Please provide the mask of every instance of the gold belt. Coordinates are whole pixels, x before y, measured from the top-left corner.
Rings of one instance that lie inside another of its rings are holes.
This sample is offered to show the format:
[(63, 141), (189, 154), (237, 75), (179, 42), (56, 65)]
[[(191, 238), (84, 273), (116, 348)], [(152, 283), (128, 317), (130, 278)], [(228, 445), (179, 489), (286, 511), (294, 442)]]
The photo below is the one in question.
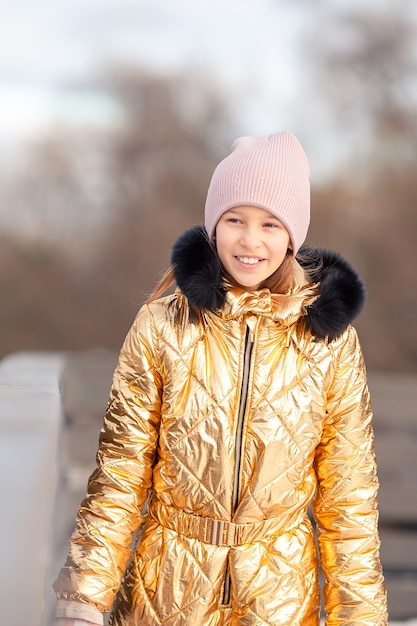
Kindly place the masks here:
[(149, 503), (148, 510), (150, 517), (165, 527), (175, 531), (185, 536), (197, 539), (216, 546), (238, 546), (266, 539), (270, 537), (287, 531), (299, 525), (305, 518), (305, 510), (299, 509), (292, 513), (255, 522), (247, 523), (237, 523), (200, 516), (188, 513), (165, 504), (158, 499), (152, 498)]

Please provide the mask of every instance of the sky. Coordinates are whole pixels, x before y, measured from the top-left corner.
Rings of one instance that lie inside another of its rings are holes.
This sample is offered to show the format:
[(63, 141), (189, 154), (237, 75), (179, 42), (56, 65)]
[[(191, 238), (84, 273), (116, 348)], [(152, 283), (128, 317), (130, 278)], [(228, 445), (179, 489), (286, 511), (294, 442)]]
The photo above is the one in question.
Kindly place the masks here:
[[(212, 75), (226, 93), (236, 100), (236, 107), (256, 132), (267, 132), (272, 117), (290, 117), (291, 103), (297, 88), (297, 47), (308, 17), (304, 0), (212, 0), (195, 3), (188, 0), (60, 0), (16, 0), (12, 3), (0, 0), (0, 131), (4, 141), (27, 137), (43, 130), (54, 119), (106, 119), (112, 112), (111, 104), (93, 90), (88, 90), (88, 80), (99, 69), (116, 62), (134, 63), (165, 73), (182, 71), (187, 68), (203, 69)], [(82, 90), (74, 86), (84, 81)]]
[[(218, 0), (51, 0), (0, 0), (0, 157), (13, 154), (11, 148), (23, 145), (46, 131), (54, 122), (107, 124), (117, 117), (118, 112), (114, 102), (93, 87), (93, 76), (107, 67), (120, 63), (134, 64), (162, 73), (181, 72), (190, 69), (205, 73), (218, 85), (236, 117), (240, 134), (265, 134), (285, 127), (311, 141), (309, 118), (320, 119), (309, 96), (311, 87), (311, 68), (303, 54), (303, 44), (313, 28), (320, 28), (320, 13), (339, 11), (346, 7), (363, 6), (363, 0)], [(368, 0), (366, 7), (381, 6), (395, 0)], [(317, 150), (324, 142), (313, 137)]]

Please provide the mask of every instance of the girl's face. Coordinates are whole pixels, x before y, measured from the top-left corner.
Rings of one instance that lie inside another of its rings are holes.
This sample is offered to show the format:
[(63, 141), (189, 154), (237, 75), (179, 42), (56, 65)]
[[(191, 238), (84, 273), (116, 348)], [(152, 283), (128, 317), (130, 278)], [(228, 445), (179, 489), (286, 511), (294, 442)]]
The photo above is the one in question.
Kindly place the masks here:
[(239, 206), (228, 210), (221, 217), (216, 227), (216, 246), (218, 255), (224, 268), (237, 283), (250, 290), (257, 290), (262, 282), (277, 270), (285, 258), (290, 242), (289, 233), (280, 220), (264, 209), (251, 206)]

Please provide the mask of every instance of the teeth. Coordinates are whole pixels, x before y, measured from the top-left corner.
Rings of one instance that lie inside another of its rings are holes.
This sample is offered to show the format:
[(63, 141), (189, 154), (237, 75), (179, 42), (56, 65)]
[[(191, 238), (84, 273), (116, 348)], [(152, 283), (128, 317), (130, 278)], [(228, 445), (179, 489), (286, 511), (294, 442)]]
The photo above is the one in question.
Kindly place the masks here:
[(256, 264), (260, 262), (261, 260), (260, 258), (246, 257), (241, 257), (239, 256), (237, 257), (239, 261), (248, 264)]

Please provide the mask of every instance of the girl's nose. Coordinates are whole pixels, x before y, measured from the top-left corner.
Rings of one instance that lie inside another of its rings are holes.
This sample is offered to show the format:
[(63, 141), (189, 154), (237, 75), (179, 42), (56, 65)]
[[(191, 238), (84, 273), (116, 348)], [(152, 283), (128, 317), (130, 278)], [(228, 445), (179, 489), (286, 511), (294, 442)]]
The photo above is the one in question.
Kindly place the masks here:
[(240, 244), (248, 249), (255, 249), (260, 245), (260, 241), (259, 234), (256, 229), (252, 228), (245, 228), (243, 232), (241, 233)]

